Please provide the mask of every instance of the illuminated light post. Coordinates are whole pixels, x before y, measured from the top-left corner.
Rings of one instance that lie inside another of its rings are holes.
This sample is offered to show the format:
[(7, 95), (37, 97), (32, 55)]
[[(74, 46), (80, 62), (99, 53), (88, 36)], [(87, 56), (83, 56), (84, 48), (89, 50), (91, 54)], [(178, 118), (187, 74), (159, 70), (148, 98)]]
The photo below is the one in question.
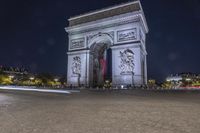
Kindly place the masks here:
[(15, 77), (12, 75), (10, 75), (9, 78), (12, 79)]
[(35, 78), (36, 77), (31, 77), (29, 78), (30, 82), (29, 80), (29, 85), (33, 85), (34, 84), (33, 81)]
[(124, 87), (125, 86), (121, 85), (121, 89), (124, 89)]
[(190, 78), (186, 78), (186, 81), (191, 81), (191, 79)]
[(31, 77), (29, 78), (31, 81), (35, 79), (34, 77)]
[(55, 78), (54, 81), (57, 82), (60, 80), (57, 78)]

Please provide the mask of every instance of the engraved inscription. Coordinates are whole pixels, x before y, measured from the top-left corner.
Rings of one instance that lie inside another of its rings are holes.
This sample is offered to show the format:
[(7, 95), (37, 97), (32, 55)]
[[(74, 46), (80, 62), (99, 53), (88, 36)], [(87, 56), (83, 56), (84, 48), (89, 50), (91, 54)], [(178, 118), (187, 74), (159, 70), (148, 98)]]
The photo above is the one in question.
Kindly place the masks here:
[(124, 41), (135, 40), (137, 39), (137, 34), (136, 30), (137, 32), (136, 28), (132, 29), (119, 31), (117, 33), (118, 42)]
[(85, 45), (85, 39), (83, 38), (78, 38), (80, 39), (75, 39), (71, 40), (71, 44), (70, 49), (74, 49), (83, 48)]

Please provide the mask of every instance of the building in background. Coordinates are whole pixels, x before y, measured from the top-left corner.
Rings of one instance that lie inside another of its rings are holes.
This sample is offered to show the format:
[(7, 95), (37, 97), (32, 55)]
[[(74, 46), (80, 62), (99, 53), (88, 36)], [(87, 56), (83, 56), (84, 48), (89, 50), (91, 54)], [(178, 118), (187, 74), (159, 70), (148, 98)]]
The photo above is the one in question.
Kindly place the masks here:
[(28, 69), (22, 67), (18, 68), (20, 67), (12, 67), (0, 66), (0, 71), (4, 73), (6, 73), (12, 75), (25, 75), (29, 73)]
[(40, 74), (41, 73), (36, 74), (29, 72), (28, 69), (15, 67), (8, 67), (0, 66), (0, 85), (9, 85), (26, 86), (30, 86), (47, 87), (63, 87), (67, 86), (66, 81), (66, 77), (64, 76), (59, 76), (46, 73)]
[(184, 73), (179, 74), (171, 75), (166, 78), (166, 82), (164, 84), (170, 88), (178, 88), (176, 89), (183, 88), (191, 88), (200, 89), (200, 74)]

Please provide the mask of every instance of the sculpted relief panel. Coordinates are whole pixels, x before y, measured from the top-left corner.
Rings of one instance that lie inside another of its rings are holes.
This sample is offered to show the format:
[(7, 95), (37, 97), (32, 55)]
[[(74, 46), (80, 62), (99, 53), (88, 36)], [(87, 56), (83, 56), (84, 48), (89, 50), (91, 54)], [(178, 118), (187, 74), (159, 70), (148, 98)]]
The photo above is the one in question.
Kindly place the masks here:
[(114, 40), (114, 31), (110, 31), (112, 32), (105, 33), (101, 33), (101, 32), (94, 34), (88, 35), (87, 39), (88, 45), (91, 41), (91, 40), (98, 36), (108, 35), (109, 36), (113, 39), (111, 40)]
[(72, 69), (72, 73), (76, 75), (81, 75), (81, 58), (78, 56), (74, 57), (73, 56)]
[(117, 32), (117, 41), (119, 42), (132, 40), (136, 40), (137, 38), (137, 30), (135, 27), (134, 29), (122, 30)]
[(134, 62), (134, 54), (132, 50), (128, 49), (127, 49), (123, 51), (120, 51), (120, 61), (121, 59), (119, 67), (121, 70), (121, 74), (133, 74), (135, 65)]
[(80, 39), (75, 39), (71, 40), (70, 50), (71, 49), (78, 49), (86, 47), (85, 46), (85, 39), (83, 38), (78, 38)]

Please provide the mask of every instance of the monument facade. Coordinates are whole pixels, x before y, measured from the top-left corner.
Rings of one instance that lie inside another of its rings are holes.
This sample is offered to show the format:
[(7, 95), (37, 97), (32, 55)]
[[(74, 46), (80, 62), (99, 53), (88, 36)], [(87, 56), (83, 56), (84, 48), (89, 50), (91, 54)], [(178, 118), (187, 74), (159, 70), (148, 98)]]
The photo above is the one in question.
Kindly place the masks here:
[(146, 46), (146, 35), (148, 32), (148, 28), (142, 7), (140, 1), (134, 1), (132, 2), (126, 3), (108, 8), (103, 9), (70, 18), (69, 20), (69, 26), (65, 29), (68, 34), (69, 41), (68, 48), (68, 61), (67, 80), (68, 84), (76, 86), (80, 85), (89, 86), (99, 86), (104, 84), (105, 80), (111, 80), (113, 86), (130, 85), (134, 85), (138, 86), (147, 84), (147, 62), (146, 55), (147, 57)]

